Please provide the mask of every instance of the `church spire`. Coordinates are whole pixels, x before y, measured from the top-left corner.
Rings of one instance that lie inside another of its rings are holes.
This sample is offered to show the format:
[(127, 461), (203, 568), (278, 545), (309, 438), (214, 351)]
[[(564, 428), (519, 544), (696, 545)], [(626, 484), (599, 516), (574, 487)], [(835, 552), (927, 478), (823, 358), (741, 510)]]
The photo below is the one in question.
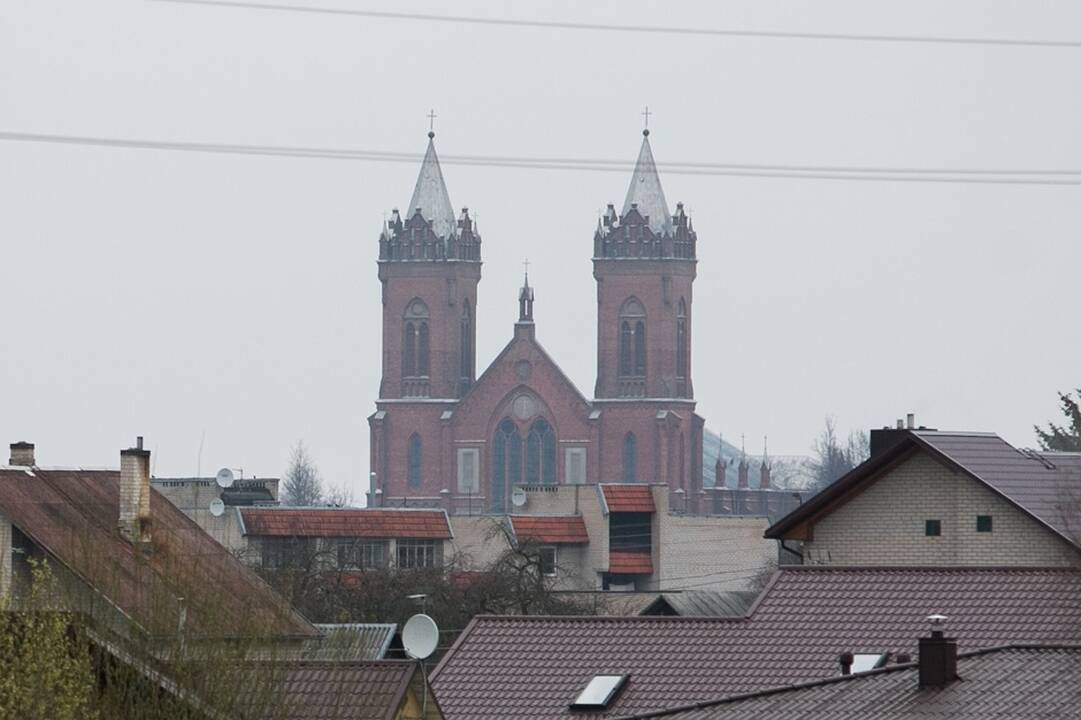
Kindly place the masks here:
[(655, 233), (662, 235), (672, 234), (673, 229), (672, 220), (664, 194), (649, 141), (649, 131), (647, 127), (643, 132), (643, 140), (622, 211), (624, 216), (635, 206), (640, 214), (648, 217), (651, 230)]
[(530, 286), (528, 280), (528, 268), (529, 262), (527, 259), (524, 263), (525, 268), (524, 281), (519, 294), (519, 323), (533, 323), (533, 316), (534, 290)]
[(434, 131), (428, 131), (429, 141), (411, 200), (406, 213), (407, 218), (419, 211), (424, 219), (430, 221), (434, 235), (445, 240), (456, 233), (457, 222), (455, 213), (451, 204), (434, 145)]

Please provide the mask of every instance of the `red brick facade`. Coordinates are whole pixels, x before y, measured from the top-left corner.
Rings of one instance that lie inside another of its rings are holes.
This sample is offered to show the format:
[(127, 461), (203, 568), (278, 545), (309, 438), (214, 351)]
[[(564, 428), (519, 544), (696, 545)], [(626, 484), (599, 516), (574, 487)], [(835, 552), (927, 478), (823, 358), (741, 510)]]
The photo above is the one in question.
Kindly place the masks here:
[(692, 285), (696, 268), (694, 231), (681, 205), (669, 217), (646, 137), (622, 214), (610, 206), (594, 237), (594, 273), (598, 289), (598, 373), (594, 401), (584, 397), (538, 343), (532, 316), (533, 289), (522, 288), (520, 317), (509, 344), (474, 382), (477, 285), (480, 279), (480, 238), (465, 209), (458, 217), (456, 230), (445, 230), (454, 218), (431, 143), (408, 217), (404, 221), (396, 210), (380, 237), (379, 277), (383, 288), (383, 372), (376, 412), (371, 416), (371, 505), (441, 506), (450, 512), (511, 511), (514, 486), (586, 482), (659, 482), (681, 491), (680, 506), (695, 512), (701, 498), (703, 420), (695, 414), (690, 369)]

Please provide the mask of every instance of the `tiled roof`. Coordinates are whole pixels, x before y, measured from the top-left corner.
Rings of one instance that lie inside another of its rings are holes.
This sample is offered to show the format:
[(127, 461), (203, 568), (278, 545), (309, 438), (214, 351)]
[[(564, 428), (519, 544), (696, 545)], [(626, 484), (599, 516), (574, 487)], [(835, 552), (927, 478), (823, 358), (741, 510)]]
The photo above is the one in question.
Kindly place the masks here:
[(397, 623), (349, 623), (347, 624), (316, 624), (315, 626), (321, 633), (320, 638), (304, 642), (303, 658), (307, 660), (328, 660), (341, 661), (380, 660), (385, 657), (397, 630)]
[(578, 515), (573, 516), (512, 516), (510, 519), (513, 531), (516, 537), (544, 543), (563, 544), (584, 544), (590, 542), (583, 518)]
[(651, 490), (648, 485), (636, 484), (601, 484), (600, 487), (603, 493), (609, 512), (655, 512), (656, 508), (654, 504)]
[[(266, 719), (286, 717), (295, 720), (393, 720), (418, 670), (417, 663), (408, 661), (334, 662), (301, 661), (264, 664), (266, 675), (253, 691), (267, 694), (274, 698), (274, 706), (267, 708)], [(244, 696), (244, 687), (238, 687), (238, 707), (258, 707), (258, 698), (250, 700)], [(434, 696), (428, 696), (429, 705), (435, 703)], [(423, 687), (416, 678), (421, 693)]]
[(1081, 453), (1038, 453), (1016, 449), (995, 434), (912, 430), (894, 445), (861, 465), (820, 492), (767, 530), (766, 537), (778, 538), (820, 515), (829, 512), (850, 493), (858, 490), (866, 483), (874, 483), (889, 464), (915, 448), (924, 450), (982, 483), (1076, 546), (1080, 545), (1078, 531), (1081, 526)]
[(259, 632), (288, 637), (315, 637), (318, 632), (282, 598), (153, 487), (150, 492), (152, 550), (145, 553), (120, 536), (117, 528), (119, 509), (119, 472), (106, 470), (54, 470), (0, 469), (0, 512), (29, 537), (151, 634), (175, 634), (180, 610), (178, 596), (183, 594), (186, 632), (195, 637), (221, 637), (259, 625)]
[(1065, 642), (1081, 640), (1081, 572), (1065, 569), (933, 568), (842, 568), (809, 566), (780, 570), (747, 619), (679, 617), (476, 617), (438, 667), (433, 682), (448, 720), (506, 717), (506, 707), (522, 720), (570, 717), (569, 703), (596, 673), (630, 673), (629, 682), (608, 712), (588, 717), (611, 717), (655, 710), (832, 676), (837, 673), (837, 657), (841, 652), (916, 653), (918, 636), (926, 633), (926, 616), (935, 612), (949, 616), (949, 632), (958, 638), (962, 651), (1017, 642)]
[(671, 720), (734, 720), (768, 718), (780, 720), (899, 720), (911, 718), (965, 720), (984, 720), (988, 718), (1049, 718), (1076, 717), (1081, 711), (1081, 646), (1008, 646), (959, 655), (957, 667), (959, 679), (940, 689), (920, 689), (918, 685), (918, 665), (914, 663), (743, 697), (729, 698), (678, 711), (633, 716), (637, 718), (653, 717)]
[(440, 510), (333, 508), (241, 508), (241, 512), (246, 535), (292, 537), (350, 537), (383, 538), (449, 539), (452, 535), (446, 513)]
[(615, 574), (653, 574), (653, 569), (650, 551), (623, 550), (609, 550), (609, 572)]

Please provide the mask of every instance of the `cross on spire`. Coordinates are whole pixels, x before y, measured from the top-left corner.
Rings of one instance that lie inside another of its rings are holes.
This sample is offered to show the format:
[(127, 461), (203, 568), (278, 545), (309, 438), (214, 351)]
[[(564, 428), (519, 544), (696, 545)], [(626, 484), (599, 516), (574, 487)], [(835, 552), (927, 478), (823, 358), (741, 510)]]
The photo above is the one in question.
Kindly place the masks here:
[(429, 137), (434, 137), (434, 121), (437, 116), (432, 108), (427, 116), (430, 124)]
[(645, 106), (644, 111), (641, 113), (644, 117), (644, 127), (643, 134), (648, 137), (649, 131), (648, 127), (650, 112), (648, 106)]
[(523, 262), (524, 271), (527, 281), (528, 279), (528, 271), (530, 263), (530, 262), (527, 257)]

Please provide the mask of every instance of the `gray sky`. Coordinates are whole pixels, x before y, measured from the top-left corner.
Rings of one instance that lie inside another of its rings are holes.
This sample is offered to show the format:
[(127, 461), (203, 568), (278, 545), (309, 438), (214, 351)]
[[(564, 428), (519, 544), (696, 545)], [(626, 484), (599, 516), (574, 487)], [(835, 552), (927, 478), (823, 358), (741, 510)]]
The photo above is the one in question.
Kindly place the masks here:
[[(656, 160), (829, 165), (1081, 169), (1081, 49), (697, 37), (445, 24), (172, 5), (136, 0), (5, 0), (0, 7), (0, 130), (179, 141), (330, 147), (423, 153), (429, 107), (436, 108), (439, 153), (635, 159), (644, 106), (649, 104)], [(360, 489), (368, 473), (368, 416), (378, 387), (380, 306), (375, 261), (383, 213), (408, 202), (418, 164), (232, 156), (0, 142), (0, 309), (0, 441), (34, 440), (42, 465), (112, 465), (137, 433), (146, 435), (159, 475), (194, 474), (203, 432), (202, 472), (226, 465), (264, 476), (283, 472), (291, 444), (303, 437), (328, 480)], [(1055, 391), (1081, 385), (1077, 289), (1081, 255), (1081, 187), (976, 185), (666, 175), (666, 196), (688, 204), (700, 239), (693, 350), (698, 411), (730, 440), (745, 432), (756, 452), (766, 432), (776, 453), (804, 453), (829, 413), (844, 430), (877, 426), (914, 410), (918, 421), (941, 428), (997, 431), (1014, 444), (1034, 445), (1031, 424), (1057, 414)], [(588, 396), (595, 368), (595, 292), (589, 260), (598, 208), (622, 201), (630, 174), (444, 165), (451, 201), (472, 208), (485, 242), (478, 320), (478, 365), (483, 368), (511, 336), (523, 257), (530, 258), (539, 339)], [(827, 32), (1081, 40), (1081, 5), (1072, 3), (912, 2), (401, 3), (327, 0), (323, 6), (608, 23)]]

